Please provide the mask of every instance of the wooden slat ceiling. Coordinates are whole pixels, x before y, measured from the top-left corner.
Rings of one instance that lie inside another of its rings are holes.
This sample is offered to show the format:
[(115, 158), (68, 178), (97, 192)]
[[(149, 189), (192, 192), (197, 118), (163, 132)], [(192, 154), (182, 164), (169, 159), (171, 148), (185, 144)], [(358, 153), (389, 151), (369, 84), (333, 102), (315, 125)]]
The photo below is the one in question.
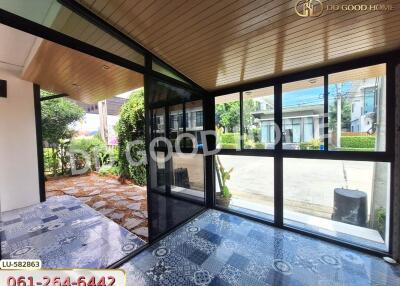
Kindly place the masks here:
[(49, 41), (43, 40), (34, 56), (22, 75), (23, 79), (40, 84), (41, 88), (57, 93), (66, 93), (72, 98), (90, 104), (143, 86), (143, 75), (113, 64)]
[(78, 0), (85, 6), (160, 57), (187, 76), (205, 88), (211, 90), (303, 69), (395, 49), (400, 47), (400, 5), (398, 0), (378, 1), (361, 1), (329, 0), (328, 4), (394, 4), (395, 10), (390, 12), (374, 11), (324, 11), (321, 16), (304, 18), (297, 15), (294, 9), (296, 1), (234, 0), (176, 0), (172, 1), (164, 0)]

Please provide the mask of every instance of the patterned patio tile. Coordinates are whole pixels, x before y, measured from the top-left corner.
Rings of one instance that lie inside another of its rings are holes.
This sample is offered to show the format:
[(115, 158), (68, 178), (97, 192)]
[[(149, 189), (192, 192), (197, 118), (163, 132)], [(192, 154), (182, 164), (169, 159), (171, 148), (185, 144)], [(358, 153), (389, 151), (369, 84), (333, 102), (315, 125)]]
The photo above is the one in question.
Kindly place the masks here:
[[(298, 234), (275, 228), (271, 226), (263, 225), (228, 214), (214, 210), (208, 210), (196, 219), (189, 222), (158, 242), (153, 246), (140, 253), (122, 267), (127, 272), (128, 282), (127, 286), (135, 285), (135, 277), (158, 277), (154, 280), (140, 280), (143, 285), (216, 285), (259, 286), (263, 285), (306, 286), (319, 285), (323, 286), (366, 285), (400, 285), (400, 266), (393, 266), (386, 263), (382, 259)], [(252, 235), (246, 236), (241, 234), (241, 225), (252, 228), (246, 232)], [(242, 252), (247, 249), (246, 255)]]
[[(145, 242), (125, 229), (119, 226), (93, 209), (71, 196), (58, 196), (50, 198), (45, 202), (21, 209), (1, 213), (1, 234), (1, 252), (3, 258), (24, 259), (41, 259), (45, 268), (104, 268), (121, 259), (127, 254), (142, 246)], [(30, 220), (24, 219), (28, 216), (32, 218)]]

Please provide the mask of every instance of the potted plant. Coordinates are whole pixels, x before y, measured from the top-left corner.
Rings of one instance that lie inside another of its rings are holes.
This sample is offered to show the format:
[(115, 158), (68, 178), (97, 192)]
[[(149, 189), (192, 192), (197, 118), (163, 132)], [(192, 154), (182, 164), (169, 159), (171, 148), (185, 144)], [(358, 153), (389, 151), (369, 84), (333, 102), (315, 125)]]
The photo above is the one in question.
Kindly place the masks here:
[(226, 183), (230, 178), (230, 175), (233, 170), (233, 168), (229, 169), (231, 170), (226, 170), (222, 165), (218, 156), (216, 156), (216, 160), (217, 174), (218, 180), (220, 187), (221, 192), (216, 194), (216, 201), (217, 205), (224, 207), (228, 207), (229, 206), (232, 195)]

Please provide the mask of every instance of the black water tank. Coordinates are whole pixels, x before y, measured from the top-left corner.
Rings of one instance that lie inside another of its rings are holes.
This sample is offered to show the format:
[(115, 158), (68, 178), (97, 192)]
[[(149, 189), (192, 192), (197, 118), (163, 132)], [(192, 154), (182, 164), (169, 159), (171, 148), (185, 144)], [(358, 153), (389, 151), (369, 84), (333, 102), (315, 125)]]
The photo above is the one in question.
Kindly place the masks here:
[(353, 190), (341, 188), (335, 188), (334, 193), (334, 211), (332, 215), (333, 220), (349, 224), (360, 226), (366, 226), (367, 220), (367, 193), (356, 190)]
[(189, 177), (187, 168), (178, 168), (174, 170), (174, 185), (177, 186), (185, 188), (190, 189)]
[(159, 168), (161, 169), (157, 169), (157, 186), (164, 186), (166, 184), (165, 175), (165, 169), (163, 168)]

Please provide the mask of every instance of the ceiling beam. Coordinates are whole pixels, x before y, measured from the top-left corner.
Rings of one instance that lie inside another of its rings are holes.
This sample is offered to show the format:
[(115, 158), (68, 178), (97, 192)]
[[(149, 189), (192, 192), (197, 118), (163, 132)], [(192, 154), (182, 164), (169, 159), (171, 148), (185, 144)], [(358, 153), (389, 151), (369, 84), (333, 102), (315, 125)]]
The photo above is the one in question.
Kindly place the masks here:
[(58, 94), (45, 97), (40, 98), (40, 101), (45, 101), (49, 100), (56, 99), (69, 96), (69, 95), (65, 93), (60, 93), (62, 94)]

